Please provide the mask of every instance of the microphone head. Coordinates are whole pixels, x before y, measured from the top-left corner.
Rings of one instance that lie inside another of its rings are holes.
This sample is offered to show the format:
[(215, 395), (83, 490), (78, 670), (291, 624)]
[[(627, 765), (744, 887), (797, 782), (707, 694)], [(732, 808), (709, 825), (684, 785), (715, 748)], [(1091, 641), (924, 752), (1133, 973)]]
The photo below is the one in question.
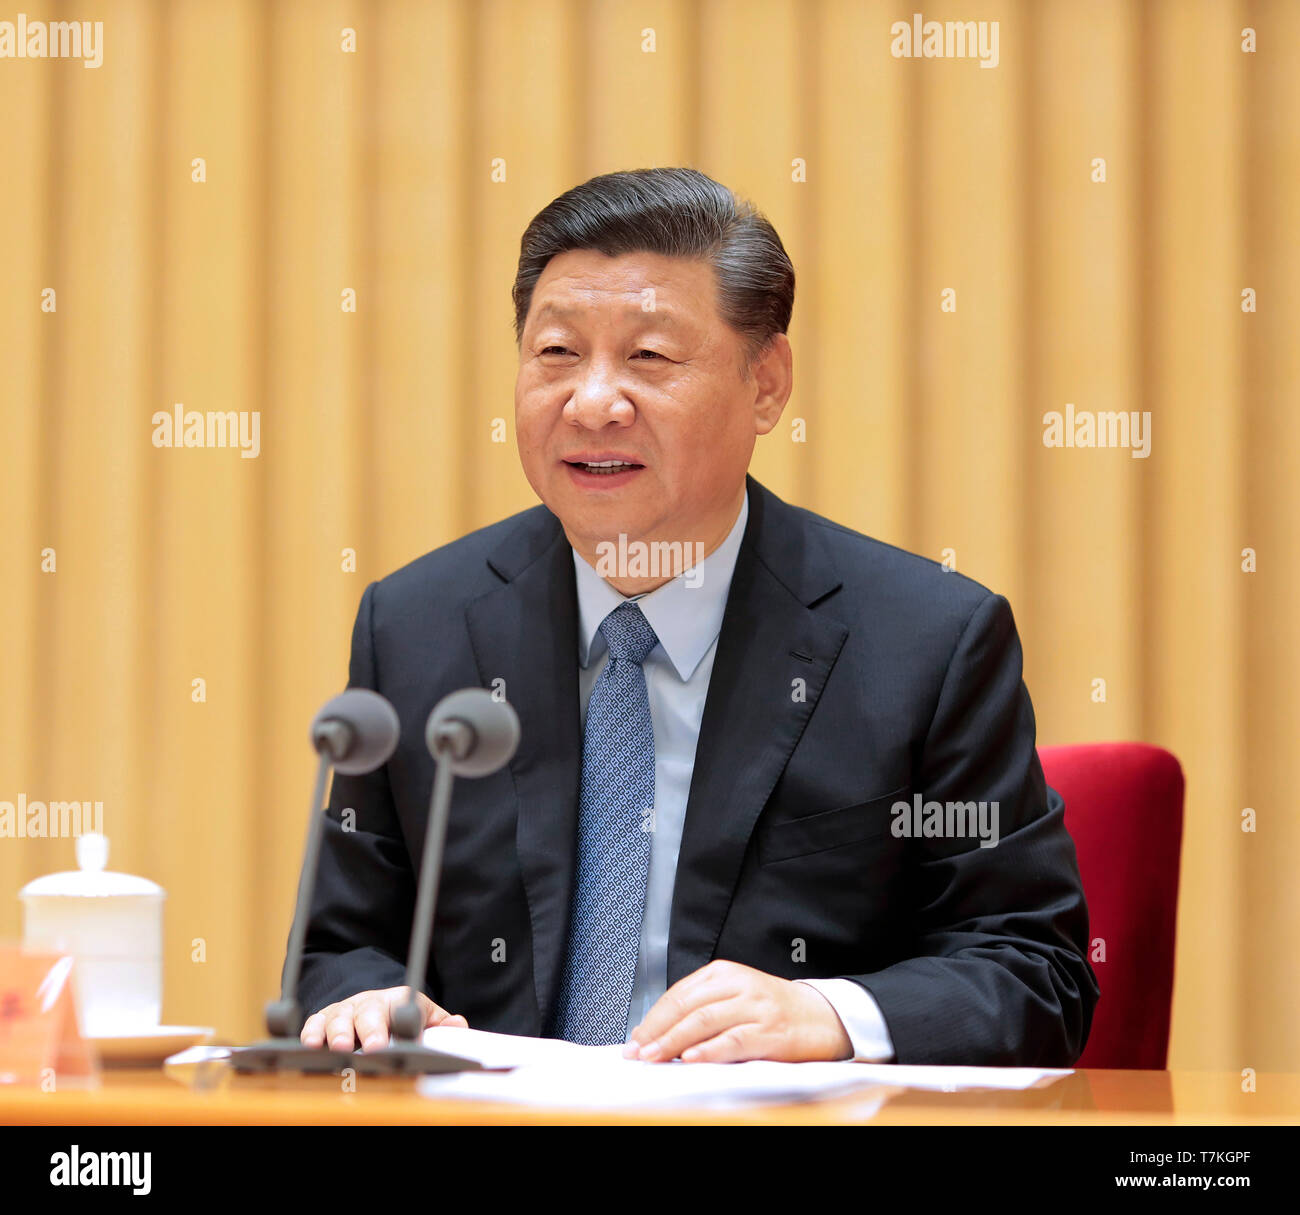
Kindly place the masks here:
[[(456, 776), (479, 777), (493, 773), (510, 761), (516, 750), (520, 736), (520, 725), (516, 712), (508, 702), (497, 699), (484, 688), (467, 688), (450, 694), (437, 704), (429, 717), (425, 732), (426, 744), (436, 761), (449, 764)], [(447, 730), (460, 733), (455, 749), (444, 744)]]
[(336, 771), (348, 775), (365, 774), (385, 763), (395, 750), (400, 732), (399, 720), (393, 706), (382, 696), (371, 690), (358, 688), (345, 691), (326, 703), (312, 721), (311, 739), (314, 750), (328, 752)]

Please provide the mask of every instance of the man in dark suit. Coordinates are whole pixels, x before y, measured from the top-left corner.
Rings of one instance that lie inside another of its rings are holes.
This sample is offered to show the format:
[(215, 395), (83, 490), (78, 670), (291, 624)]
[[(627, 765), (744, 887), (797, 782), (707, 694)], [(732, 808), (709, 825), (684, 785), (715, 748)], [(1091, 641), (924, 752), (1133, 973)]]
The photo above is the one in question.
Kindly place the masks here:
[(525, 232), (514, 294), (520, 351), (515, 420), (522, 464), (543, 505), (459, 539), (366, 588), (353, 636), (350, 682), (388, 696), (403, 723), (398, 750), (375, 774), (335, 778), (299, 991), (306, 1044), (372, 1048), (386, 1042), (389, 1009), (399, 1001), (433, 768), (422, 730), (434, 703), (460, 686), (493, 687), (519, 711), (523, 741), (507, 770), (456, 786), (425, 993), (426, 1022), (626, 1045), (625, 1053), (647, 1059), (874, 1059), (913, 1063), (1070, 1065), (1083, 1050), (1099, 989), (1086, 959), (1088, 916), (1060, 797), (1044, 785), (1014, 622), (1007, 601), (962, 576), (784, 503), (746, 475), (756, 436), (772, 431), (791, 392), (793, 268), (769, 222), (697, 171), (664, 168), (598, 176), (547, 206)]

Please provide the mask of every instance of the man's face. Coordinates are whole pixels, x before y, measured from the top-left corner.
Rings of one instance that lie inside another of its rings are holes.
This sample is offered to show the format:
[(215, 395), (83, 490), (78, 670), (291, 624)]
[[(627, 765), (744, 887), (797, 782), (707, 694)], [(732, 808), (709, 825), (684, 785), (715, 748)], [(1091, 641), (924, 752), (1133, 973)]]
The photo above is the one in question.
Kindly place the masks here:
[(790, 391), (790, 352), (785, 335), (776, 335), (745, 380), (741, 374), (745, 343), (719, 316), (714, 270), (704, 262), (639, 253), (612, 258), (593, 250), (574, 250), (554, 257), (535, 285), (521, 341), (515, 400), (517, 438), (523, 470), (536, 493), (561, 521), (571, 542), (590, 562), (595, 544), (624, 535), (630, 540), (700, 541), (711, 551), (725, 536), (737, 514), (755, 438), (775, 426)]

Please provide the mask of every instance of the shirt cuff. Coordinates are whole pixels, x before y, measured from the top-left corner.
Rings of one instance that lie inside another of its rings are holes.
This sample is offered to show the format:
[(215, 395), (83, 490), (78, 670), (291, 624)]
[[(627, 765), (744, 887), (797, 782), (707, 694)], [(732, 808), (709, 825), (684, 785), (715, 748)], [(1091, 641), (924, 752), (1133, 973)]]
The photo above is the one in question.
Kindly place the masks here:
[(855, 1061), (878, 1062), (882, 1063), (893, 1062), (895, 1055), (894, 1047), (882, 1014), (876, 1001), (869, 991), (854, 981), (842, 978), (794, 980), (816, 989), (827, 1001), (838, 1015), (851, 1043)]

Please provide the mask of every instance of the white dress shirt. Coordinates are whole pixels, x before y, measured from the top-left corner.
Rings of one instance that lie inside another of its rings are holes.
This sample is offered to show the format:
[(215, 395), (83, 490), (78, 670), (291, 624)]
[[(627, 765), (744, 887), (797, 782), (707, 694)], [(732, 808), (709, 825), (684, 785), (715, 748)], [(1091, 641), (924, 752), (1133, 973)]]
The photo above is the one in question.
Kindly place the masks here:
[[(574, 550), (573, 554), (579, 612), (579, 689), (581, 718), (585, 729), (586, 708), (594, 685), (608, 658), (608, 648), (598, 628), (606, 616), (627, 599), (635, 599), (660, 641), (643, 662), (655, 745), (655, 800), (650, 862), (638, 960), (626, 1030), (629, 1035), (667, 988), (667, 952), (674, 881), (698, 737), (727, 596), (748, 515), (747, 495), (725, 541), (699, 564), (649, 593), (625, 598)], [(843, 977), (800, 980), (818, 991), (835, 1010), (847, 1032), (857, 1060), (892, 1061), (895, 1051), (878, 1004), (868, 990)]]

